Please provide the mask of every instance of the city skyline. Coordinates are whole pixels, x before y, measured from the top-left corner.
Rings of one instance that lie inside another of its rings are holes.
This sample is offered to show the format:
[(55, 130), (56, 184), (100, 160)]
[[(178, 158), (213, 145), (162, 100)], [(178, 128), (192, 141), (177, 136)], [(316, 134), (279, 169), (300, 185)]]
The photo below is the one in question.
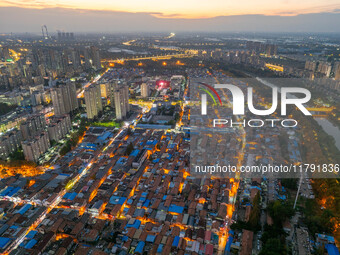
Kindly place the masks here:
[(229, 2), (225, 0), (146, 1), (72, 0), (0, 0), (0, 254), (9, 255), (69, 255), (129, 255), (294, 255), (319, 254), (340, 255), (340, 188), (339, 181), (340, 161), (340, 0), (329, 0), (326, 4), (311, 0), (249, 1)]

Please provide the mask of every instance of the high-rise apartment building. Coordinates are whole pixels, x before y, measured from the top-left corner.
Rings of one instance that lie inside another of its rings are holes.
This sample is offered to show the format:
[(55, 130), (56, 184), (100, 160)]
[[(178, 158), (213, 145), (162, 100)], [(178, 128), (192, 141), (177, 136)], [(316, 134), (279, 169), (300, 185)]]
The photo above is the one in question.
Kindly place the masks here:
[(21, 143), (22, 145), (24, 155), (26, 160), (29, 161), (37, 162), (40, 156), (48, 150), (50, 146), (48, 134), (46, 131), (44, 131), (37, 135), (33, 138), (29, 140), (24, 141)]
[(33, 106), (41, 105), (43, 100), (43, 93), (39, 91), (33, 91), (31, 95), (31, 102)]
[(26, 140), (34, 136), (38, 133), (46, 129), (46, 123), (45, 116), (42, 114), (33, 114), (35, 115), (30, 115), (26, 120), (20, 124), (20, 130), (22, 134), (23, 139)]
[(68, 114), (64, 114), (66, 115), (54, 116), (49, 119), (49, 123), (47, 128), (50, 140), (58, 141), (63, 138), (70, 132), (71, 128), (71, 122), (70, 117)]
[(75, 49), (74, 48), (71, 52), (72, 62), (74, 68), (76, 69), (80, 67), (81, 67), (81, 60), (79, 50)]
[(6, 46), (5, 46), (1, 48), (0, 47), (1, 51), (1, 57), (6, 61), (7, 59), (11, 59), (10, 58), (9, 48)]
[(266, 55), (269, 56), (273, 56), (277, 55), (277, 49), (278, 49), (277, 45), (271, 44), (267, 44), (266, 47)]
[(335, 66), (334, 74), (335, 80), (340, 80), (340, 62), (337, 62)]
[(110, 102), (110, 95), (111, 83), (107, 83), (109, 82), (105, 83), (101, 83), (100, 86), (101, 95), (102, 99), (106, 99), (102, 101), (103, 103), (103, 107), (109, 104)]
[(87, 69), (91, 68), (91, 58), (90, 54), (91, 55), (89, 51), (90, 50), (87, 46), (84, 50), (84, 63), (85, 69)]
[(142, 83), (141, 88), (141, 96), (144, 98), (149, 97), (150, 93), (150, 89), (148, 85), (146, 83)]
[(101, 62), (99, 50), (97, 47), (93, 46), (92, 45), (90, 49), (91, 51), (92, 66), (96, 69), (101, 69)]
[(305, 63), (305, 70), (308, 70), (314, 72), (316, 70), (317, 62), (313, 61), (308, 61), (308, 59)]
[(96, 84), (93, 84), (86, 88), (84, 93), (86, 108), (87, 117), (88, 119), (92, 119), (96, 118), (103, 108), (102, 106), (101, 93), (100, 85)]
[(14, 129), (4, 134), (0, 137), (0, 159), (5, 159), (12, 153), (18, 150), (21, 144), (22, 138), (22, 136), (20, 130), (16, 129)]
[(115, 108), (116, 118), (117, 120), (121, 120), (125, 118), (130, 110), (129, 99), (129, 93), (128, 86), (125, 84), (117, 84), (112, 84), (112, 86), (113, 86), (110, 91), (111, 93), (111, 106)]
[(78, 104), (76, 90), (75, 84), (71, 82), (67, 82), (69, 83), (58, 85), (56, 86), (51, 89), (51, 96), (54, 109), (54, 114), (56, 115), (60, 115), (67, 114), (77, 109), (78, 108)]
[(317, 68), (317, 72), (318, 72), (325, 76), (325, 77), (329, 77), (331, 72), (331, 69), (332, 67), (330, 63), (324, 61), (320, 61), (318, 64)]
[(100, 83), (101, 97), (106, 98), (110, 97), (109, 96), (109, 92), (111, 84), (109, 83), (102, 83), (101, 85)]

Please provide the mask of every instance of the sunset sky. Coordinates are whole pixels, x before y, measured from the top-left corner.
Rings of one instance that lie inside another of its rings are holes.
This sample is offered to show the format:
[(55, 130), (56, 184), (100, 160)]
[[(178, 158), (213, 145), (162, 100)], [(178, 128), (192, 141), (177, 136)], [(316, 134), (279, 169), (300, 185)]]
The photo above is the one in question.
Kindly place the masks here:
[(277, 15), (285, 16), (310, 13), (329, 12), (340, 12), (340, 0), (329, 0), (325, 1), (313, 0), (241, 0), (234, 1), (228, 0), (123, 0), (68, 0), (19, 0), (15, 1), (11, 0), (0, 0), (0, 6), (7, 6), (26, 8), (53, 8), (57, 7), (77, 9), (117, 11), (124, 12), (141, 12), (152, 13), (155, 17), (174, 18), (209, 18), (219, 16), (239, 15), (250, 14)]

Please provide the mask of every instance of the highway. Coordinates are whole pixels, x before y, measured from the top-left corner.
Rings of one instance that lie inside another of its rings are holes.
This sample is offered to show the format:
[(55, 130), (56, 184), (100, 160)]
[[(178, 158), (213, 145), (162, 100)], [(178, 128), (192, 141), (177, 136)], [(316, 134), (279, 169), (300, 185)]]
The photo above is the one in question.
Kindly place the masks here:
[[(135, 41), (136, 43), (137, 39), (132, 39), (134, 40), (131, 40), (121, 43), (126, 46), (131, 46)], [(165, 39), (169, 39), (175, 36), (175, 33), (170, 33), (170, 35), (163, 38)]]
[(96, 83), (104, 74), (108, 72), (110, 68), (107, 68), (103, 74), (97, 76), (92, 80), (85, 84), (82, 89), (81, 92), (80, 91), (77, 95), (77, 98), (82, 98), (84, 97), (84, 93), (85, 89), (91, 85), (92, 84)]
[(170, 33), (170, 35), (166, 37), (165, 38), (165, 39), (169, 39), (175, 36), (175, 33)]
[(131, 46), (134, 41), (135, 43), (136, 39), (132, 40), (131, 40), (121, 43), (126, 46)]

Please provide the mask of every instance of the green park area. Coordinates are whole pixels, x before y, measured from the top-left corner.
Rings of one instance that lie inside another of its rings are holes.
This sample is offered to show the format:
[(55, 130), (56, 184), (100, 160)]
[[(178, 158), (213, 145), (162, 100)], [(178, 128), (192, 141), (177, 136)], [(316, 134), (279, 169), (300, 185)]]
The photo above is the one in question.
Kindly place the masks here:
[(123, 125), (122, 124), (114, 121), (110, 121), (106, 122), (96, 122), (90, 123), (91, 126), (100, 127), (115, 128), (119, 128)]

